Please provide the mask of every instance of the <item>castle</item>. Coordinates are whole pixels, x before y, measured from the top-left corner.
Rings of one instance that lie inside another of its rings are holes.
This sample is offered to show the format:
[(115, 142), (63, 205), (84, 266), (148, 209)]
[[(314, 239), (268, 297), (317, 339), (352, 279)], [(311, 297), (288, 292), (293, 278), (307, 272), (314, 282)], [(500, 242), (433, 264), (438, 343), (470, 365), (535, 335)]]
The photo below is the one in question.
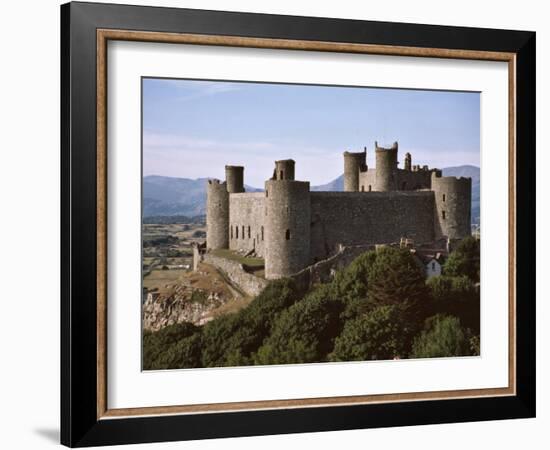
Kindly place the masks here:
[(416, 244), (429, 243), (445, 238), (450, 240), (461, 239), (470, 234), (471, 200), (471, 178), (443, 177), (440, 170), (412, 165), (412, 156), (406, 152), (403, 169), (398, 168), (398, 144), (394, 143), (390, 148), (379, 147), (375, 142), (376, 168), (369, 168), (366, 163), (366, 148), (361, 152), (344, 152), (344, 192), (327, 192), (311, 191), (309, 182), (295, 180), (295, 163), (292, 159), (276, 161), (273, 176), (265, 182), (265, 192), (244, 192), (244, 168), (240, 166), (225, 166), (226, 181), (209, 180), (207, 188), (207, 250), (225, 249), (253, 253), (265, 259), (265, 278), (276, 279), (294, 274), (308, 266), (333, 255), (340, 246), (392, 243), (404, 238), (412, 239)]

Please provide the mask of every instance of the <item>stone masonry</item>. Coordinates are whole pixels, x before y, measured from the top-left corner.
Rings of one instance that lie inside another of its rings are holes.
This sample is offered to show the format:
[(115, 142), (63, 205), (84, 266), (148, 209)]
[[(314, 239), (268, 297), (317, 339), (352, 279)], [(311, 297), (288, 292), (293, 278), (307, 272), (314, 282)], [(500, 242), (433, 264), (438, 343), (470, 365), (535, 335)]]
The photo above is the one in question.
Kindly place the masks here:
[(210, 180), (207, 187), (207, 250), (227, 248), (237, 251), (252, 252), (265, 259), (265, 275), (268, 280), (294, 275), (306, 268), (336, 255), (343, 247), (365, 246), (395, 242), (403, 238), (411, 238), (416, 244), (428, 243), (443, 238), (453, 240), (462, 239), (470, 234), (471, 202), (471, 178), (442, 177), (440, 170), (412, 164), (412, 156), (407, 152), (403, 169), (398, 168), (398, 144), (394, 143), (390, 148), (384, 148), (375, 143), (376, 168), (369, 168), (366, 163), (366, 151), (354, 153), (344, 151), (344, 192), (311, 192), (309, 182), (294, 180), (295, 163), (292, 159), (276, 161), (272, 177), (265, 182), (265, 192), (246, 193), (244, 187), (244, 168), (240, 166), (226, 166), (226, 181)]

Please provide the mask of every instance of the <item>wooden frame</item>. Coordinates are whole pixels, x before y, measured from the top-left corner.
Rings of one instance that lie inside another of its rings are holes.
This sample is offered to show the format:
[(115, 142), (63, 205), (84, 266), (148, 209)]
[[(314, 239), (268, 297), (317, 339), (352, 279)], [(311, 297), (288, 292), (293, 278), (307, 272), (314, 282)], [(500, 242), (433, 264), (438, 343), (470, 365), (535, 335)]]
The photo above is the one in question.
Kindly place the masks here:
[[(534, 95), (535, 33), (326, 19), (111, 5), (71, 3), (62, 7), (62, 402), (62, 443), (74, 446), (328, 430), (535, 416), (534, 273), (534, 184)], [(121, 40), (392, 55), (506, 61), (509, 67), (509, 208), (510, 283), (509, 288), (509, 384), (508, 388), (254, 402), (220, 403), (197, 406), (181, 405), (127, 409), (109, 409), (106, 400), (106, 202), (106, 53), (108, 40)], [(282, 33), (282, 29), (301, 30)]]

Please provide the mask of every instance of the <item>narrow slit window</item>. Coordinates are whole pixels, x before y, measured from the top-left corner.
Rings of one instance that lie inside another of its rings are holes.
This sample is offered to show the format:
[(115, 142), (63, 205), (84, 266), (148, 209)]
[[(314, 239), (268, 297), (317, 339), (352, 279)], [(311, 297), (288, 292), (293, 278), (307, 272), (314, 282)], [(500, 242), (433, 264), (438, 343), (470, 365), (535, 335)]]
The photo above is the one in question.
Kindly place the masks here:
[(445, 202), (446, 200), (446, 194), (443, 194), (442, 197), (442, 201)]
[(240, 238), (239, 237), (239, 231), (238, 226), (235, 227), (236, 235), (236, 239)]
[(261, 240), (264, 241), (264, 228), (265, 227), (261, 226)]
[(442, 219), (444, 219), (445, 221), (446, 217), (446, 212), (444, 211), (442, 211)]
[(290, 240), (291, 236), (290, 230), (288, 229), (287, 229), (285, 234), (286, 240)]
[(242, 239), (245, 239), (245, 226), (242, 226)]
[(231, 225), (230, 230), (230, 238), (233, 239), (233, 228)]
[(251, 228), (252, 227), (248, 226), (248, 237), (250, 240), (251, 236)]
[(283, 180), (284, 178), (284, 171), (281, 170), (280, 173), (280, 179)]
[(368, 191), (371, 192), (372, 191), (372, 187), (370, 184), (368, 187)]

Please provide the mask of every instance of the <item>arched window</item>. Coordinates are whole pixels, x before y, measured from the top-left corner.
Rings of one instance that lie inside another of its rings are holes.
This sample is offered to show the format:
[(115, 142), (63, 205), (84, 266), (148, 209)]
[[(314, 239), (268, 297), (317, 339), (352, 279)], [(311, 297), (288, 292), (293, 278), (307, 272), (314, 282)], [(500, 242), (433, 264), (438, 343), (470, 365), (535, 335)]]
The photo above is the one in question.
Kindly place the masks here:
[(285, 234), (286, 240), (290, 240), (291, 236), (290, 231), (288, 228), (286, 231), (286, 236)]
[(372, 191), (372, 187), (370, 184), (368, 187), (368, 191), (371, 192)]

